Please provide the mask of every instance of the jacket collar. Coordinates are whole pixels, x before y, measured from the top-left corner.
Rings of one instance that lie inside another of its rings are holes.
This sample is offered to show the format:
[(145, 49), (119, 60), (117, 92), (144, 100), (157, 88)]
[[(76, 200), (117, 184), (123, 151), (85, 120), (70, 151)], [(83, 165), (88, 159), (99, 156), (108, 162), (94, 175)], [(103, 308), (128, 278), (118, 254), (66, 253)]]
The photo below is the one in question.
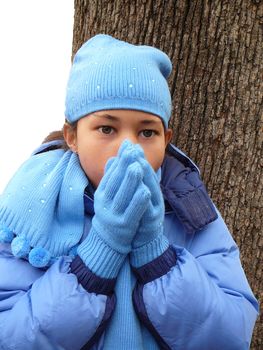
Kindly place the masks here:
[(210, 223), (216, 220), (218, 217), (213, 203), (208, 194), (204, 184), (200, 177), (199, 170), (193, 162), (180, 151), (180, 153), (174, 148), (168, 148), (168, 153), (166, 156), (162, 165), (162, 176), (160, 185), (164, 197), (166, 213), (174, 213), (183, 226), (186, 232), (192, 234), (200, 230)]

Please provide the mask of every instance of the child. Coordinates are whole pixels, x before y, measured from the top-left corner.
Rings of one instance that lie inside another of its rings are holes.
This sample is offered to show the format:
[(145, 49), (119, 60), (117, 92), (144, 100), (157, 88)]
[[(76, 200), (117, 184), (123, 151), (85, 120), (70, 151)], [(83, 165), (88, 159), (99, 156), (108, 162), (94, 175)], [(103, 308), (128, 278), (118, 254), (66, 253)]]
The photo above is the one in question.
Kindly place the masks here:
[(97, 35), (85, 43), (76, 54), (70, 75), (67, 89), (64, 134), (65, 142), (59, 138), (45, 143), (23, 164), (9, 183), (1, 196), (0, 207), (1, 238), (0, 256), (0, 350), (28, 350), (123, 349), (127, 350), (154, 349), (225, 349), (248, 349), (258, 309), (257, 302), (250, 289), (239, 260), (239, 251), (219, 213), (211, 201), (200, 178), (198, 169), (191, 160), (170, 143), (171, 131), (168, 127), (171, 110), (171, 98), (166, 80), (171, 72), (171, 61), (162, 51), (148, 46), (137, 46), (117, 40), (107, 35)]

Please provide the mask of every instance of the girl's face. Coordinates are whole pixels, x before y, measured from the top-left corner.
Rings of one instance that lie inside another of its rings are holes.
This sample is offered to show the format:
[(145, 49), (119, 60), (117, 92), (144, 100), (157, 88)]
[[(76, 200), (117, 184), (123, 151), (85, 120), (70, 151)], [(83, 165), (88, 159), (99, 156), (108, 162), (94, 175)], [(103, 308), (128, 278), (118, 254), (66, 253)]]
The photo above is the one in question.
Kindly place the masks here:
[(80, 119), (77, 124), (77, 128), (75, 130), (65, 123), (64, 130), (64, 136), (67, 143), (71, 150), (78, 153), (81, 165), (89, 179), (96, 189), (104, 174), (104, 169), (108, 159), (117, 155), (119, 147), (125, 139), (129, 139), (133, 144), (140, 144), (144, 151), (146, 158), (154, 170), (158, 170), (162, 163), (164, 158), (166, 145), (170, 142), (172, 135), (171, 129), (164, 130), (164, 127), (160, 118), (152, 114), (133, 110), (106, 110), (93, 113)]

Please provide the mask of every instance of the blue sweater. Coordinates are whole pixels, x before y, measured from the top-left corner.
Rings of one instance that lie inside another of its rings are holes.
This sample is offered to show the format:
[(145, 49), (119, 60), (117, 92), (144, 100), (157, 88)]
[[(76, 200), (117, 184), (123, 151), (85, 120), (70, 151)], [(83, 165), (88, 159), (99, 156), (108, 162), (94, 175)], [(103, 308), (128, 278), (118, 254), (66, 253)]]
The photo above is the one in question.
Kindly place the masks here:
[[(0, 350), (38, 350), (116, 349), (120, 350), (141, 349), (213, 349), (236, 350), (249, 349), (254, 324), (257, 316), (258, 304), (249, 286), (240, 262), (238, 249), (220, 215), (211, 202), (200, 179), (196, 168), (191, 161), (178, 150), (172, 147), (170, 156), (163, 164), (161, 185), (166, 205), (165, 232), (171, 246), (159, 257), (146, 265), (134, 267), (128, 257), (123, 264), (117, 279), (100, 278), (91, 272), (79, 258), (62, 257), (50, 267), (46, 269), (38, 269), (33, 267), (25, 260), (13, 258), (9, 244), (0, 244)], [(88, 233), (92, 216), (92, 193), (85, 193), (86, 221), (82, 241)]]

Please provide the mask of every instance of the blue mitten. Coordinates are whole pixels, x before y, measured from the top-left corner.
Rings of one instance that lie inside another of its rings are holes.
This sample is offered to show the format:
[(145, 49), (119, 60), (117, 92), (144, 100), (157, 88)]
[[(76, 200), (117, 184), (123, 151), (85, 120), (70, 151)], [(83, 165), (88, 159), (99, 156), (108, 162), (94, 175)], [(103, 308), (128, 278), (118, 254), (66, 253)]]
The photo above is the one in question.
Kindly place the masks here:
[(100, 277), (108, 278), (112, 278), (116, 276), (121, 265), (126, 256), (131, 251), (131, 243), (136, 233), (141, 218), (149, 203), (150, 197), (150, 192), (143, 182), (143, 171), (141, 165), (137, 160), (141, 155), (141, 150), (137, 147), (126, 140), (122, 145), (116, 158), (110, 161), (106, 167), (106, 171), (94, 195), (94, 208), (95, 214), (92, 221), (92, 227), (86, 239), (81, 244), (78, 249), (78, 253), (81, 258), (89, 268)]
[(161, 191), (158, 177), (149, 163), (144, 158), (140, 157), (139, 161), (143, 169), (144, 173), (143, 181), (151, 193), (151, 199), (147, 208), (143, 215), (139, 225), (139, 227), (132, 243), (131, 262), (133, 266), (138, 267), (143, 265), (153, 260), (159, 256), (168, 248), (169, 244), (167, 239), (163, 234), (164, 214), (165, 212), (163, 195)]

